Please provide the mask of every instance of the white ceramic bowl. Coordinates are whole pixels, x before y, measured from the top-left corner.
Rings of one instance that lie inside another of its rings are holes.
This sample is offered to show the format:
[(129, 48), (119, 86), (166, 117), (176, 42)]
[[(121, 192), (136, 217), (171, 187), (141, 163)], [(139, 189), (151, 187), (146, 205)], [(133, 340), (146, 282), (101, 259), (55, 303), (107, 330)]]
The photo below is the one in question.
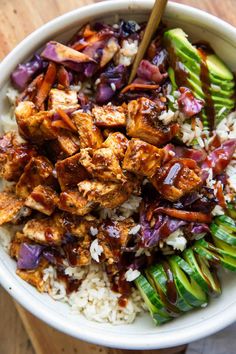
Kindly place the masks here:
[[(4, 251), (0, 248), (0, 281), (4, 288), (24, 307), (45, 322), (59, 330), (80, 339), (106, 346), (130, 349), (146, 349), (165, 348), (190, 342), (209, 335), (227, 326), (236, 320), (236, 289), (235, 274), (224, 274), (222, 281), (223, 293), (220, 298), (211, 300), (210, 305), (206, 308), (194, 311), (158, 328), (153, 323), (148, 314), (139, 317), (133, 324), (116, 326), (88, 321), (81, 315), (76, 316), (71, 314), (68, 306), (53, 300), (47, 295), (38, 293), (35, 289), (15, 275), (16, 264)], [(25, 60), (51, 38), (61, 40), (69, 38), (82, 24), (95, 20), (106, 19), (114, 22), (121, 18), (141, 20), (146, 19), (154, 1), (144, 0), (117, 0), (104, 2), (78, 9), (53, 20), (33, 33), (18, 45), (0, 64), (1, 79), (0, 104), (0, 113), (9, 110), (5, 96), (10, 74), (17, 64)], [(236, 70), (236, 29), (215, 17), (193, 8), (169, 2), (165, 15), (165, 22), (170, 26), (178, 26), (184, 28), (192, 40), (203, 39), (209, 41), (215, 50), (235, 72)]]

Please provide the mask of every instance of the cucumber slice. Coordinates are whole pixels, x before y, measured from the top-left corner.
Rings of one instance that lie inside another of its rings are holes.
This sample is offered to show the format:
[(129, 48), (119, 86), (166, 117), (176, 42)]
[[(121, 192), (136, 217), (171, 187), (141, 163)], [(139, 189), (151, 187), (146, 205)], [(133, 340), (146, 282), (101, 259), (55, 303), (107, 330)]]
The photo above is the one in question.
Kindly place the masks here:
[(202, 289), (208, 293), (211, 285), (210, 282), (203, 272), (197, 261), (197, 260), (192, 249), (188, 248), (190, 249), (186, 249), (183, 254), (184, 258), (186, 261), (194, 271), (193, 277), (196, 282), (200, 285)]
[(172, 301), (168, 296), (168, 278), (165, 270), (162, 264), (160, 264), (153, 266), (149, 267), (148, 272), (152, 279), (153, 279), (154, 285), (158, 292), (161, 298), (166, 304), (167, 308), (173, 312), (178, 313), (181, 311), (185, 312), (191, 310), (192, 308), (189, 304), (184, 301), (179, 295), (176, 288), (177, 298), (174, 305)]
[(236, 209), (234, 204), (233, 203), (229, 203), (228, 205), (227, 203), (227, 212), (228, 214), (231, 218), (236, 219)]
[(217, 238), (231, 245), (236, 246), (236, 236), (233, 234), (231, 232), (228, 226), (222, 225), (222, 223), (219, 227), (217, 224), (213, 223), (210, 226), (211, 233)]
[(209, 283), (209, 287), (211, 291), (211, 295), (219, 296), (221, 293), (221, 286), (217, 273), (216, 269), (212, 267), (210, 269), (207, 259), (204, 258), (199, 255), (196, 255), (196, 258), (199, 265), (200, 270), (201, 268), (202, 273), (205, 277)]
[(141, 294), (144, 300), (153, 319), (156, 324), (159, 325), (166, 322), (170, 320), (170, 316), (160, 310), (162, 308), (162, 304), (161, 304), (156, 292), (147, 280), (143, 275), (140, 275), (136, 280), (135, 278), (135, 283)]
[(178, 263), (176, 259), (178, 257), (174, 256), (173, 256), (169, 258), (169, 262), (172, 270), (174, 274), (175, 283), (178, 290), (181, 295), (185, 300), (189, 304), (194, 307), (198, 307), (207, 302), (207, 296), (206, 294), (201, 288), (194, 280), (191, 275), (190, 280), (186, 275), (186, 274), (181, 268)]
[[(224, 254), (223, 253), (220, 249), (215, 247), (211, 244), (202, 239), (202, 240), (197, 241), (193, 247), (196, 252), (210, 261), (217, 264), (221, 264), (224, 267), (232, 271), (236, 271), (236, 258), (234, 258), (228, 255)], [(203, 241), (201, 242), (198, 241)]]
[(230, 256), (231, 257), (236, 259), (236, 247), (232, 246), (228, 244), (223, 241), (220, 240), (213, 236), (212, 236), (214, 244), (218, 248), (218, 252), (222, 255)]
[(220, 226), (223, 226), (230, 231), (235, 232), (236, 232), (236, 224), (234, 220), (230, 217), (225, 215), (220, 215), (222, 216), (219, 216), (214, 219), (214, 223), (215, 223)]
[(175, 306), (168, 302), (168, 300), (166, 296), (162, 291), (160, 288), (158, 288), (156, 283), (154, 279), (151, 275), (151, 271), (150, 273), (148, 268), (145, 272), (146, 277), (149, 282), (153, 288), (154, 290), (155, 288), (158, 297), (160, 301), (160, 304), (162, 304), (162, 308), (159, 309), (164, 312), (167, 316), (176, 317), (179, 315), (179, 311)]
[(224, 255), (224, 256), (221, 257), (221, 262), (222, 266), (231, 271), (236, 271), (236, 259), (229, 256)]

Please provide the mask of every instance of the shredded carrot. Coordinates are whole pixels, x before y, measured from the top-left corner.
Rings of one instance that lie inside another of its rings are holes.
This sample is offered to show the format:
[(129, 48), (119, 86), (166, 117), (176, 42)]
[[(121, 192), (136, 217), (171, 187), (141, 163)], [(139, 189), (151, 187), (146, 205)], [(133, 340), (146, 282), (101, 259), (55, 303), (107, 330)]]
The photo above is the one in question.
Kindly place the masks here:
[(126, 93), (127, 91), (140, 90), (153, 90), (159, 88), (159, 85), (148, 84), (132, 83), (126, 86), (126, 87), (122, 89), (121, 93)]
[(35, 103), (37, 107), (41, 107), (47, 97), (52, 86), (55, 81), (57, 72), (56, 65), (55, 63), (51, 62), (50, 62), (48, 66), (48, 68), (44, 77), (44, 79), (39, 89), (35, 98)]
[(225, 197), (224, 196), (222, 183), (219, 180), (216, 185), (216, 196), (219, 202), (219, 204), (222, 208), (226, 208), (227, 205), (226, 204)]
[(170, 216), (175, 218), (180, 219), (191, 222), (204, 223), (210, 223), (212, 219), (211, 215), (209, 214), (205, 214), (201, 212), (187, 211), (169, 208), (159, 207), (156, 210), (155, 208), (155, 212), (163, 213)]
[(68, 127), (72, 130), (77, 132), (77, 131), (76, 127), (67, 113), (60, 108), (58, 108), (57, 110), (57, 114), (58, 113), (60, 117)]
[(58, 86), (60, 85), (65, 88), (69, 88), (70, 83), (69, 79), (69, 75), (67, 70), (66, 70), (64, 66), (61, 65), (58, 70), (57, 74), (58, 82)]

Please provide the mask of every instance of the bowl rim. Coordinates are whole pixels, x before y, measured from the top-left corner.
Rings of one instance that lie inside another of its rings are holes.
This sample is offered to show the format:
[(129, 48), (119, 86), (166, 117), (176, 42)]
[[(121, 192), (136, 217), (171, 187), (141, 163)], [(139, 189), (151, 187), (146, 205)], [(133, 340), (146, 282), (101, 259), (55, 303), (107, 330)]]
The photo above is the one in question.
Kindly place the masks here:
[[(138, 336), (134, 334), (118, 333), (110, 332), (106, 336), (104, 329), (94, 329), (88, 332), (88, 326), (81, 327), (64, 320), (63, 316), (48, 308), (42, 303), (35, 299), (33, 295), (29, 293), (25, 287), (16, 282), (13, 276), (9, 276), (8, 267), (2, 256), (0, 254), (0, 278), (1, 284), (11, 296), (21, 304), (25, 308), (40, 319), (58, 330), (72, 336), (92, 343), (110, 347), (126, 349), (151, 349), (172, 347), (193, 341), (214, 333), (233, 323), (236, 319), (236, 302), (225, 308), (223, 317), (222, 310), (210, 317), (190, 326), (188, 331), (184, 328), (177, 329), (175, 336), (169, 336), (167, 332), (163, 332), (158, 336), (153, 333)], [(52, 20), (33, 32), (15, 47), (3, 60), (0, 65), (0, 71), (6, 76), (1, 82), (2, 87), (9, 78), (9, 73), (14, 69), (16, 58), (18, 63), (22, 61), (27, 47), (39, 48), (46, 40), (61, 31), (62, 25), (67, 27), (80, 21), (85, 16), (91, 12), (95, 18), (98, 15), (106, 14), (107, 10), (117, 11), (123, 9), (151, 9), (153, 2), (152, 0), (116, 0), (115, 2), (112, 0), (89, 5), (73, 10), (58, 17)], [(217, 27), (220, 27), (220, 34), (223, 39), (229, 41), (230, 36), (236, 35), (236, 28), (222, 20), (201, 10), (186, 5), (168, 2), (168, 13), (173, 12), (179, 16), (189, 17), (194, 18), (194, 24), (204, 21), (206, 28), (212, 32), (216, 32)]]

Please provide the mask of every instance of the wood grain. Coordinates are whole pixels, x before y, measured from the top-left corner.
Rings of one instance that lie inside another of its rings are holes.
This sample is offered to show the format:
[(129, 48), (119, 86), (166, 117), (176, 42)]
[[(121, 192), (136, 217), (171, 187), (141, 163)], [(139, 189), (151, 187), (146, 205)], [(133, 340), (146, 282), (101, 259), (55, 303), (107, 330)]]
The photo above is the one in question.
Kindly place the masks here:
[[(78, 353), (85, 354), (129, 354), (132, 352), (104, 348), (78, 341), (70, 337), (56, 331), (43, 323), (17, 305), (18, 312), (29, 335), (27, 335), (14, 306), (13, 302), (3, 289), (0, 289), (0, 311), (1, 315), (0, 328), (0, 354), (74, 354)], [(29, 34), (37, 28), (55, 17), (84, 5), (97, 1), (93, 0), (20, 0), (0, 0), (0, 36), (1, 40), (0, 51), (0, 60), (22, 40)], [(176, 2), (187, 4), (199, 8), (215, 15), (223, 19), (236, 26), (236, 14), (235, 10), (236, 0), (176, 0)], [(169, 349), (164, 353), (169, 354), (173, 353), (173, 349)], [(157, 351), (149, 351), (145, 354), (157, 354)], [(30, 342), (29, 337), (34, 346), (34, 350)], [(140, 354), (146, 353), (141, 351)]]

